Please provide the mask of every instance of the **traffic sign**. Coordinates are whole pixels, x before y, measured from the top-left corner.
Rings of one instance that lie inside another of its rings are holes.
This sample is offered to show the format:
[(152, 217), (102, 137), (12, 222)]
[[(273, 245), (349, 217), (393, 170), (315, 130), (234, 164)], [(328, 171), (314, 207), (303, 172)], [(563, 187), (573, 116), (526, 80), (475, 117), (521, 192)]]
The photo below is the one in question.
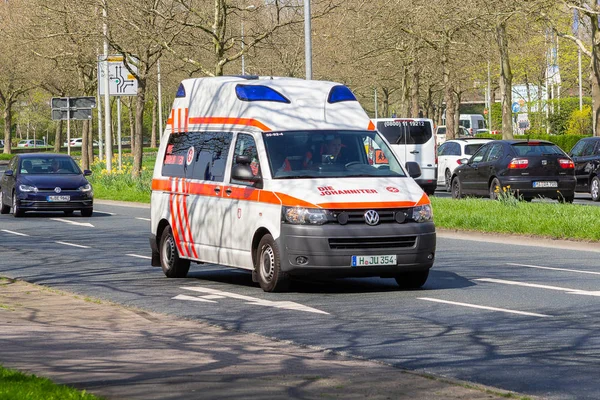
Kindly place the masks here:
[[(107, 57), (103, 55), (98, 56), (98, 88), (100, 96), (105, 94), (105, 62), (108, 61), (109, 79), (109, 92), (110, 96), (133, 96), (137, 95), (138, 82), (134, 75), (130, 73), (125, 64), (123, 55), (110, 55)], [(137, 73), (136, 60), (132, 59), (128, 59), (128, 65)]]
[(52, 109), (52, 120), (92, 120), (92, 113), (91, 108), (83, 108), (81, 109)]
[(513, 102), (512, 105), (512, 112), (514, 113), (518, 113), (520, 111), (521, 107), (518, 102)]
[(96, 97), (56, 97), (51, 99), (51, 108), (55, 109), (78, 108), (96, 108)]

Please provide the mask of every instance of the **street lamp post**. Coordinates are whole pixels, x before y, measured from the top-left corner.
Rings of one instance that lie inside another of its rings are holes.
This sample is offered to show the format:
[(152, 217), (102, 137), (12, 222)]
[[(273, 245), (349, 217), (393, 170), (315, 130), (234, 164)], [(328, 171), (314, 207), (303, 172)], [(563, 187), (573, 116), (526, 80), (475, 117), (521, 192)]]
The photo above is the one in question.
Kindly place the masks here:
[[(242, 75), (245, 75), (245, 67), (244, 38), (244, 17), (242, 14), (241, 27), (241, 47), (242, 51), (241, 60)], [(245, 8), (245, 10), (251, 11), (256, 9), (256, 6), (252, 5), (250, 5)]]
[(305, 53), (306, 75), (306, 80), (312, 80), (312, 52), (311, 29), (311, 21), (310, 0), (304, 0), (305, 39)]

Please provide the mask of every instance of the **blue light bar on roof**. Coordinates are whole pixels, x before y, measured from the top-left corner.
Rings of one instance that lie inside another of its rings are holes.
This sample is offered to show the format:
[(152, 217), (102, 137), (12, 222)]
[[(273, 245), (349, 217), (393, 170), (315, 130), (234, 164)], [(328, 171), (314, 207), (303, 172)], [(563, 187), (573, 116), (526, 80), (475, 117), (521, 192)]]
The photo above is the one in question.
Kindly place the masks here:
[(181, 83), (178, 89), (175, 97), (178, 98), (182, 98), (186, 97), (186, 93), (184, 85)]
[(343, 85), (338, 85), (331, 88), (328, 98), (328, 102), (329, 104), (347, 101), (358, 101), (354, 95), (349, 88)]
[(271, 88), (266, 86), (256, 85), (247, 85), (238, 84), (236, 87), (236, 94), (239, 99), (243, 101), (265, 101), (287, 103), (291, 102), (281, 94), (275, 90)]

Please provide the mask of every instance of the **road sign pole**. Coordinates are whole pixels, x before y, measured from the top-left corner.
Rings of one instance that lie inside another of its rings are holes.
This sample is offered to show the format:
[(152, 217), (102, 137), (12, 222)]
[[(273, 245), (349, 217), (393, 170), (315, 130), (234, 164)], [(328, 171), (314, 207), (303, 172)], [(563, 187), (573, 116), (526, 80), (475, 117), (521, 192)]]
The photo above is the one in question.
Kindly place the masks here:
[(121, 126), (121, 98), (117, 96), (117, 132), (118, 154), (118, 167), (120, 172), (122, 169), (122, 146), (121, 139), (122, 135)]
[(106, 151), (105, 155), (106, 157), (106, 170), (110, 173), (112, 170), (112, 150), (111, 127), (110, 91), (109, 62), (108, 58), (109, 56), (108, 35), (107, 14), (107, 1), (104, 0), (103, 9), (104, 52), (105, 60), (103, 64), (104, 68), (104, 74), (105, 94), (104, 92), (105, 105), (104, 109), (105, 111), (105, 141)]
[(102, 111), (101, 100), (99, 92), (98, 91), (97, 97), (97, 101), (98, 123), (98, 130), (99, 152), (99, 160), (102, 161), (104, 157), (103, 158), (104, 145), (103, 147), (102, 128)]
[(67, 109), (67, 152), (69, 156), (71, 153), (70, 149), (71, 145), (70, 140), (70, 119), (71, 121), (70, 114), (70, 109)]

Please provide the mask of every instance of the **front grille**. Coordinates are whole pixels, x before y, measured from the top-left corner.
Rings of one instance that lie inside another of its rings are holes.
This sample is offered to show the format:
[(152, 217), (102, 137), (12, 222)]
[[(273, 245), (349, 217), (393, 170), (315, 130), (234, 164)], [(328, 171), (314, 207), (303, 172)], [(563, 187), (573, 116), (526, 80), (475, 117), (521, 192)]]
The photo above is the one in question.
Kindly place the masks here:
[[(405, 222), (409, 221), (412, 214), (411, 209), (408, 208), (404, 209), (374, 209), (379, 215), (379, 224), (396, 223), (396, 213), (402, 213), (405, 215), (400, 219)], [(339, 223), (341, 219), (340, 217), (342, 214), (346, 214), (348, 218), (346, 224), (365, 224), (364, 213), (369, 210), (367, 209), (358, 210), (354, 209), (348, 210), (332, 210), (335, 221)]]
[(417, 238), (416, 236), (402, 236), (398, 237), (383, 237), (379, 238), (375, 237), (340, 238), (328, 239), (329, 243), (330, 249), (372, 249), (395, 248), (409, 248), (415, 246)]

